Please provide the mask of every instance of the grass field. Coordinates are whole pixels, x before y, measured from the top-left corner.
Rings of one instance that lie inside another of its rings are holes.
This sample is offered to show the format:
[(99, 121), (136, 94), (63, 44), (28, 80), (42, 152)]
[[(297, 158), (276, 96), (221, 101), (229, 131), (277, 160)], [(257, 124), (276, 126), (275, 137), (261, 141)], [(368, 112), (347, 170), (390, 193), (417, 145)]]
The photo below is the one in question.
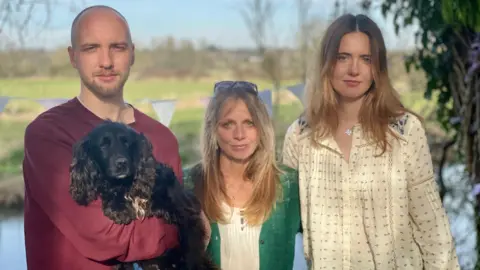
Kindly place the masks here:
[[(163, 79), (161, 80), (129, 80), (125, 87), (125, 99), (132, 101), (145, 98), (160, 99), (196, 99), (211, 95), (213, 85), (217, 79), (201, 79), (196, 81), (187, 79), (185, 80), (171, 80)], [(78, 94), (79, 86), (79, 81), (72, 79), (30, 79), (26, 80), (0, 80), (0, 95), (7, 96), (13, 96), (35, 98), (55, 98), (59, 97), (66, 98), (72, 97)], [(263, 80), (251, 80), (256, 83), (260, 90), (272, 87), (272, 84)], [(284, 82), (284, 86), (297, 83), (289, 80), (289, 82)]]
[[(3, 114), (0, 114), (0, 179), (21, 172), (21, 161), (23, 157), (23, 135), (25, 127), (36, 115), (44, 110), (37, 102), (28, 99), (45, 98), (71, 98), (78, 94), (79, 83), (75, 80), (69, 79), (31, 79), (27, 80), (0, 80), (0, 96), (12, 96), (26, 99), (11, 100), (7, 106)], [(215, 80), (190, 81), (160, 80), (132, 81), (127, 83), (125, 95), (126, 99), (142, 111), (156, 118), (154, 113), (148, 102), (139, 102), (143, 99), (177, 99), (178, 103), (170, 127), (178, 138), (183, 164), (188, 165), (198, 160), (199, 134), (204, 113), (204, 108), (200, 99), (211, 95), (212, 87)], [(288, 126), (300, 113), (302, 109), (301, 103), (287, 90), (280, 91), (282, 103), (279, 110), (277, 134), (277, 149), (281, 149), (284, 134)], [(405, 105), (426, 116), (434, 110), (434, 102), (425, 100), (420, 92), (405, 92), (402, 97)], [(260, 89), (269, 88), (270, 84), (264, 81), (252, 81), (258, 84)], [(295, 84), (295, 82), (285, 82), (285, 86)]]

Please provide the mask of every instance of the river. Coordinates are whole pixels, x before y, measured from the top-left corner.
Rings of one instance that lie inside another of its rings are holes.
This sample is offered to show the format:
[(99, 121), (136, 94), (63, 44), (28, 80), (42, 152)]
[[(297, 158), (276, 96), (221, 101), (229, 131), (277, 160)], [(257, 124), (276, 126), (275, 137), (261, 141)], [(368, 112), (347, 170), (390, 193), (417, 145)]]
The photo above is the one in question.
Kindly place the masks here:
[[(452, 166), (445, 170), (444, 175), (446, 185), (449, 190), (445, 198), (445, 207), (449, 216), (452, 228), (452, 233), (455, 237), (458, 256), (463, 270), (473, 270), (477, 257), (475, 249), (476, 245), (476, 237), (475, 224), (473, 220), (474, 215), (473, 200), (473, 196), (470, 195), (466, 196), (471, 188), (466, 177), (462, 177), (462, 166)], [(0, 220), (0, 270), (26, 270), (23, 224), (23, 216), (19, 215)], [(294, 270), (301, 270), (306, 269), (303, 253), (301, 237), (297, 234), (296, 252)]]
[(25, 253), (24, 243), (23, 220), (23, 216), (14, 216), (0, 221), (0, 269), (11, 270), (26, 270)]

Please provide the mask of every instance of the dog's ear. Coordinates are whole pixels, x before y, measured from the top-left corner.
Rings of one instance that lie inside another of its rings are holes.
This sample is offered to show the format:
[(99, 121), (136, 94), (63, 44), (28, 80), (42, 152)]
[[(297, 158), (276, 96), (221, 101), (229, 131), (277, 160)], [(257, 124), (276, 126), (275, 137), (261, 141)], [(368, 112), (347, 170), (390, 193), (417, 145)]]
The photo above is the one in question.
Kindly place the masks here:
[(135, 163), (140, 165), (140, 167), (143, 167), (149, 165), (154, 165), (155, 163), (155, 159), (153, 155), (153, 147), (151, 143), (146, 136), (142, 133), (139, 133), (136, 141), (135, 154), (134, 159), (135, 157)]
[(155, 180), (156, 170), (156, 161), (153, 155), (153, 148), (151, 143), (148, 139), (144, 134), (141, 133), (136, 136), (134, 152), (134, 164), (136, 164), (135, 173), (135, 180), (133, 189), (136, 191), (145, 194), (135, 194), (142, 198), (149, 198)]
[(97, 192), (96, 188), (100, 174), (98, 167), (91, 158), (90, 143), (88, 140), (82, 140), (73, 145), (73, 159), (70, 168), (70, 179), (71, 181), (69, 190), (72, 197), (79, 205), (87, 205), (97, 198)]

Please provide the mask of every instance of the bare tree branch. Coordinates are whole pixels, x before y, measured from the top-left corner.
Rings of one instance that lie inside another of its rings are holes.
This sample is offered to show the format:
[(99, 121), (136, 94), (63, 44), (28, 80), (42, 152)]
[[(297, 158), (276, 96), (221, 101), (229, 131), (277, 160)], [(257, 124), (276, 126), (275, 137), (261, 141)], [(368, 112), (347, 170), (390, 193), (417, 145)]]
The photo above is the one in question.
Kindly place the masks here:
[[(44, 30), (49, 26), (53, 13), (54, 8), (66, 5), (71, 12), (76, 11), (78, 7), (84, 5), (84, 0), (19, 0), (0, 0), (0, 34), (5, 37), (10, 37), (12, 43), (13, 39), (11, 35), (15, 35), (20, 46), (24, 46), (28, 35), (31, 29), (33, 34), (31, 38), (35, 38)], [(41, 14), (42, 19), (38, 18)]]
[(308, 14), (310, 9), (312, 5), (312, 0), (296, 0), (296, 4), (298, 16), (298, 23), (300, 35), (300, 54), (301, 76), (301, 81), (305, 83), (307, 73), (308, 42), (310, 37), (308, 29), (309, 29), (308, 24), (309, 18)]
[(448, 150), (455, 144), (456, 140), (455, 137), (454, 139), (447, 141), (442, 148), (443, 148), (441, 159), (439, 163), (438, 173), (437, 178), (438, 178), (439, 186), (440, 192), (439, 190), (441, 200), (444, 201), (444, 198), (447, 192), (447, 191), (443, 177), (443, 169), (446, 162)]
[(267, 45), (266, 45), (268, 37), (268, 25), (273, 22), (274, 13), (275, 13), (273, 2), (272, 0), (248, 0), (243, 8), (240, 9), (240, 12), (244, 21), (246, 24), (250, 35), (257, 47), (260, 54), (264, 54), (266, 49)]
[(268, 29), (269, 25), (273, 25), (273, 21), (275, 13), (275, 7), (272, 0), (247, 0), (244, 6), (240, 9), (240, 13), (255, 44), (259, 55), (262, 59), (262, 69), (270, 79), (273, 85), (275, 95), (274, 102), (274, 124), (277, 115), (280, 102), (280, 96), (278, 92), (281, 86), (282, 70), (282, 66), (281, 68), (283, 49), (281, 48), (270, 48), (269, 50), (267, 45), (269, 32)]

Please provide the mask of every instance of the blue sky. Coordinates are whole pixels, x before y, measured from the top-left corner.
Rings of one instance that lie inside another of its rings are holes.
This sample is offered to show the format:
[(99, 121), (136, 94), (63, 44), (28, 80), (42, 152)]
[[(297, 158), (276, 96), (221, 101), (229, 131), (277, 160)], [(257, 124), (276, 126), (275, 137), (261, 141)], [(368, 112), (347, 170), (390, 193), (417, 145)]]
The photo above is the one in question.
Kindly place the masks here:
[[(78, 4), (75, 12), (70, 11), (69, 0), (62, 0), (66, 3), (55, 8), (52, 18), (47, 30), (29, 40), (28, 46), (47, 47), (68, 46), (70, 25), (77, 12), (88, 5), (101, 4), (110, 6), (121, 12), (128, 19), (136, 46), (149, 45), (153, 37), (173, 36), (179, 38), (191, 39), (195, 41), (205, 40), (210, 43), (229, 48), (254, 46), (243, 20), (238, 10), (246, 2), (242, 0), (108, 0), (83, 0), (84, 4)], [(274, 0), (276, 4), (276, 11), (274, 19), (274, 31), (276, 38), (275, 43), (289, 45), (293, 43), (297, 25), (297, 21), (295, 5), (295, 0)], [(376, 11), (370, 14), (383, 30), (388, 48), (395, 49), (411, 46), (413, 41), (412, 34), (406, 33), (399, 37), (394, 36), (391, 21), (383, 19), (380, 13)], [(315, 0), (310, 12), (311, 16), (328, 19), (333, 11), (334, 0)], [(39, 8), (36, 15), (39, 19), (44, 16), (43, 10)], [(349, 0), (350, 4), (355, 5), (356, 0)]]

